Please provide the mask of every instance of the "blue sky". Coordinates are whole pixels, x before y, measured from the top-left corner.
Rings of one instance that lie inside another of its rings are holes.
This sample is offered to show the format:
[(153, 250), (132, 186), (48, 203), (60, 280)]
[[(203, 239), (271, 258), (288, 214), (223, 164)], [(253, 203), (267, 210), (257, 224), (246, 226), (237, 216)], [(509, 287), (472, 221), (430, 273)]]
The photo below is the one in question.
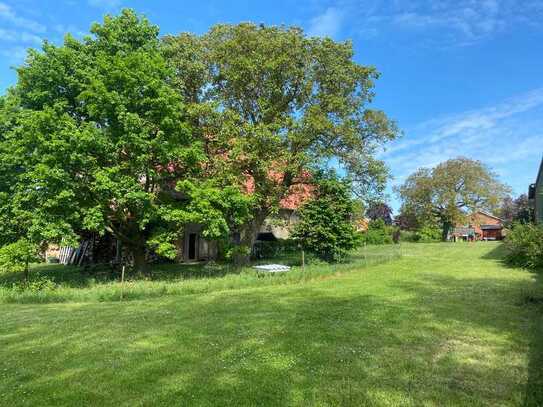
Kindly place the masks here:
[[(461, 155), (481, 160), (490, 166), (518, 194), (524, 192), (535, 177), (543, 151), (543, 0), (367, 0), (251, 1), (245, 0), (209, 1), (49, 0), (0, 0), (0, 93), (16, 81), (16, 76), (12, 68), (23, 61), (26, 47), (38, 47), (43, 38), (59, 43), (66, 31), (81, 36), (93, 21), (100, 21), (104, 13), (114, 13), (123, 7), (132, 7), (160, 26), (163, 34), (187, 31), (202, 33), (215, 23), (249, 21), (268, 24), (299, 25), (312, 35), (327, 35), (339, 40), (352, 39), (358, 63), (375, 65), (383, 75), (377, 84), (375, 106), (383, 109), (397, 121), (405, 135), (380, 154), (389, 166), (394, 177), (390, 185), (401, 183), (409, 173), (422, 166), (432, 166), (444, 160)], [(394, 206), (399, 205), (391, 195)]]

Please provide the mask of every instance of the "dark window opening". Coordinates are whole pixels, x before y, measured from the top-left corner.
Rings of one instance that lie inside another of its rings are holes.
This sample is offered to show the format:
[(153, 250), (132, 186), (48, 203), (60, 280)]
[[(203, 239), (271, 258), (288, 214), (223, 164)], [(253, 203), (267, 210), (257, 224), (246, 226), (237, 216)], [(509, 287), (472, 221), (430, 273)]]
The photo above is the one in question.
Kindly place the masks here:
[(189, 244), (188, 242), (189, 247), (188, 248), (189, 260), (195, 260), (196, 258), (196, 254), (197, 234), (189, 234)]
[(259, 241), (277, 241), (277, 238), (270, 232), (265, 232), (263, 233), (259, 233), (256, 240)]

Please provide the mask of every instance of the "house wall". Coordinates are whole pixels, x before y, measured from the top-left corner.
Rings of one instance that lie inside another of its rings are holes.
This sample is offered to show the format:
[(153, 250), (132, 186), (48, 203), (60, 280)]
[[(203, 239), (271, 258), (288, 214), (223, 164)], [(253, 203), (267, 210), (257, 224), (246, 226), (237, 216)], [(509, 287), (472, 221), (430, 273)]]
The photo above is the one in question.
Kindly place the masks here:
[(289, 238), (293, 228), (299, 221), (299, 217), (297, 211), (289, 209), (281, 209), (276, 217), (266, 219), (264, 223), (259, 232), (260, 233), (271, 233), (278, 239), (285, 239)]
[[(213, 260), (217, 258), (218, 252), (218, 245), (216, 241), (211, 241), (204, 238), (201, 233), (202, 231), (202, 226), (197, 224), (190, 224), (185, 227), (184, 235), (183, 238), (178, 241), (177, 246), (177, 262), (183, 262), (198, 261)], [(195, 258), (190, 258), (189, 253), (190, 234), (196, 234), (196, 248)]]
[(501, 221), (499, 219), (492, 217), (480, 212), (478, 212), (472, 215), (472, 222), (476, 225), (480, 226), (481, 225), (501, 225)]
[(538, 183), (536, 184), (535, 197), (535, 214), (536, 222), (543, 223), (543, 162), (542, 164), (538, 178)]
[(483, 238), (499, 240), (503, 239), (502, 238), (502, 234), (501, 230), (483, 230)]

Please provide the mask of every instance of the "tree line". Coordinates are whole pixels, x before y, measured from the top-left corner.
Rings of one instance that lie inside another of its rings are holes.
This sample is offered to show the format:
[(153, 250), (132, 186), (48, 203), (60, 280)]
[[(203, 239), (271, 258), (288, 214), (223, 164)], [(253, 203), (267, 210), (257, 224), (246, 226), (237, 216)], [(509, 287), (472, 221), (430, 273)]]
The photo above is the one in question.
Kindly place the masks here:
[(352, 43), (307, 36), (297, 27), (255, 25), (251, 23), (216, 25), (203, 35), (185, 33), (160, 37), (158, 27), (128, 8), (91, 26), (90, 34), (79, 40), (67, 33), (61, 46), (45, 41), (41, 50), (29, 50), (25, 63), (17, 68), (18, 82), (0, 98), (0, 246), (21, 242), (33, 244), (51, 243), (76, 244), (82, 233), (110, 233), (131, 252), (137, 269), (145, 267), (144, 253), (149, 248), (168, 259), (176, 256), (176, 243), (189, 223), (201, 224), (204, 238), (227, 240), (233, 232), (239, 232), (240, 240), (232, 249), (236, 260), (243, 263), (265, 219), (278, 211), (280, 201), (311, 176), (325, 170), (328, 162), (336, 161), (346, 175), (350, 192), (366, 198), (379, 194), (386, 184), (387, 168), (375, 155), (378, 148), (398, 135), (397, 126), (382, 111), (371, 108), (378, 73), (375, 68), (354, 62)]

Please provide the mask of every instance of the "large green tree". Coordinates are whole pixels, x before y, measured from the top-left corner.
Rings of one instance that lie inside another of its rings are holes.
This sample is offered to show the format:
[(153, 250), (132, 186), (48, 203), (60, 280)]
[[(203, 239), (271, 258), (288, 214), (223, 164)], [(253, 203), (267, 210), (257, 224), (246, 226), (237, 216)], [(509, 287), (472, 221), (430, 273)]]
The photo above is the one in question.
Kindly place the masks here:
[(175, 75), (163, 56), (158, 35), (160, 29), (129, 10), (125, 10), (118, 17), (107, 16), (102, 24), (93, 24), (90, 35), (79, 41), (67, 35), (61, 47), (45, 42), (41, 51), (30, 50), (24, 65), (18, 69), (18, 83), (0, 103), (0, 213), (4, 243), (24, 237), (34, 241), (75, 241), (80, 231), (110, 232), (132, 253), (136, 267), (143, 268), (145, 261), (144, 253), (149, 244), (169, 257), (175, 256), (174, 243), (188, 222), (203, 223), (205, 235), (216, 238), (227, 234), (230, 226), (245, 220), (248, 200), (236, 186), (230, 186), (205, 173), (206, 161), (204, 142), (193, 128), (181, 95), (171, 82)]
[(308, 38), (300, 28), (267, 26), (244, 23), (237, 25), (218, 25), (202, 36), (186, 34), (164, 38), (164, 53), (176, 74), (175, 83), (188, 102), (191, 119), (209, 139), (208, 147), (221, 158), (215, 163), (221, 168), (230, 168), (229, 173), (236, 174), (240, 183), (250, 180), (254, 201), (251, 220), (242, 231), (242, 244), (251, 246), (265, 218), (276, 211), (282, 198), (289, 194), (295, 184), (303, 181), (306, 170), (321, 167), (330, 162), (338, 163), (352, 179), (355, 191), (367, 195), (381, 191), (386, 181), (387, 172), (383, 163), (375, 158), (376, 149), (397, 135), (396, 127), (382, 111), (371, 109), (374, 84), (379, 75), (375, 68), (358, 64), (353, 60), (353, 51), (351, 42), (336, 42), (329, 38)]
[(452, 227), (457, 223), (465, 221), (468, 214), (477, 210), (495, 211), (501, 201), (508, 192), (508, 187), (501, 183), (493, 172), (479, 161), (461, 157), (454, 159), (448, 160), (431, 169), (427, 168), (421, 168), (407, 178), (404, 184), (396, 189), (402, 201), (402, 213), (409, 213), (416, 217), (419, 224), (427, 224), (436, 221), (442, 226), (442, 238), (446, 239)]

